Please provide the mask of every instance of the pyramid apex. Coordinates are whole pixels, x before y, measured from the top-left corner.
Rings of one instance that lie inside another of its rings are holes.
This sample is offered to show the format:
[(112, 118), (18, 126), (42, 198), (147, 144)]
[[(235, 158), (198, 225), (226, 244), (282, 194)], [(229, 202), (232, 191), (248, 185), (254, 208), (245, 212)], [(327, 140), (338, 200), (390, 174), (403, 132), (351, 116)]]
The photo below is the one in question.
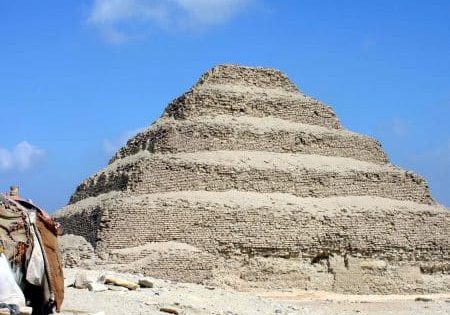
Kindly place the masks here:
[(236, 85), (240, 86), (261, 88), (280, 89), (290, 92), (299, 92), (299, 90), (291, 80), (282, 72), (274, 68), (264, 67), (254, 67), (235, 64), (220, 64), (213, 67), (202, 75), (195, 87), (199, 87), (205, 85), (215, 85), (219, 84)]

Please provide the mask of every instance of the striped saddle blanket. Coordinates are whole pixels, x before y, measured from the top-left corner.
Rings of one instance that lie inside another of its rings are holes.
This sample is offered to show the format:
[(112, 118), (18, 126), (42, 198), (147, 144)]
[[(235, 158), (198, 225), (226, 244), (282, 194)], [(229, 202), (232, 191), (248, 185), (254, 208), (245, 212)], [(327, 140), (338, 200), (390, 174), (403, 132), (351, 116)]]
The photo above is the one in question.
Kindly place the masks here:
[(60, 255), (58, 248), (57, 237), (59, 233), (58, 224), (53, 221), (43, 210), (26, 200), (0, 195), (0, 253), (7, 261), (14, 279), (23, 292), (26, 299), (32, 302), (36, 295), (37, 289), (44, 300), (40, 302), (47, 309), (55, 308), (59, 313), (64, 295), (64, 280)]

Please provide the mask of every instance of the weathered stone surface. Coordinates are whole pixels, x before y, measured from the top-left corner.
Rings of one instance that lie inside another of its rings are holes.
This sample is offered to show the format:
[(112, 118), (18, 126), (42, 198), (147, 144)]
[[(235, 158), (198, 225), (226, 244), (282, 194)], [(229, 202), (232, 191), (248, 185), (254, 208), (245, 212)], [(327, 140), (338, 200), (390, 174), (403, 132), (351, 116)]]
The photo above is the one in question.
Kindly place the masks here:
[(234, 151), (254, 151), (290, 153), (318, 154), (328, 156), (335, 156), (348, 157), (373, 163), (384, 164), (388, 162), (387, 158), (377, 140), (341, 129), (337, 130), (323, 127), (291, 122), (275, 118), (259, 118), (248, 116), (240, 116), (220, 115), (201, 117), (189, 120), (179, 120), (171, 118), (160, 119), (146, 130), (129, 140), (126, 146), (119, 150), (110, 163), (143, 150), (158, 153), (168, 153), (225, 150)]
[(426, 297), (418, 297), (414, 299), (416, 300), (414, 301), (421, 302), (432, 302), (433, 300), (432, 298)]
[(98, 292), (107, 291), (108, 289), (108, 287), (101, 283), (95, 282), (90, 282), (89, 284), (88, 282), (87, 289), (88, 287), (89, 291)]
[(92, 282), (87, 277), (85, 273), (80, 273), (76, 275), (75, 280), (73, 284), (74, 287), (78, 289), (83, 289), (87, 288), (89, 283)]
[(139, 286), (138, 284), (132, 281), (126, 280), (128, 279), (123, 279), (119, 277), (112, 275), (105, 275), (102, 279), (104, 283), (109, 284), (115, 285), (117, 286), (124, 287), (128, 289), (133, 290), (137, 289)]
[(171, 314), (172, 314), (176, 315), (181, 314), (181, 310), (178, 309), (173, 307), (161, 307), (160, 310), (160, 312)]
[(205, 74), (189, 92), (172, 102), (158, 121), (129, 141), (113, 158), (106, 168), (82, 182), (70, 199), (72, 203), (56, 214), (67, 232), (84, 236), (103, 260), (97, 263), (114, 265), (117, 270), (129, 270), (167, 279), (244, 287), (284, 287), (352, 293), (430, 293), (450, 291), (450, 212), (432, 200), (427, 183), (420, 176), (391, 165), (377, 140), (344, 130), (332, 110), (318, 101), (303, 95), (285, 76), (276, 70), (233, 66), (219, 66)]
[(70, 267), (68, 268), (79, 267), (84, 267), (88, 268), (94, 266), (96, 259), (94, 250), (91, 244), (83, 237), (79, 235), (65, 234), (60, 237), (58, 242), (64, 267)]
[(153, 288), (154, 285), (152, 280), (145, 278), (141, 279), (139, 279), (138, 283), (140, 287), (145, 288)]
[(112, 291), (121, 292), (127, 292), (131, 290), (125, 287), (113, 285), (107, 285), (108, 289), (108, 290)]
[(175, 100), (166, 108), (164, 115), (181, 119), (209, 115), (217, 115), (226, 114), (240, 116), (265, 117), (269, 116), (291, 121), (334, 128), (340, 128), (340, 124), (335, 114), (330, 107), (323, 104), (316, 100), (301, 93), (289, 79), (279, 71), (271, 69), (228, 66), (219, 66), (204, 74), (191, 90)]
[(71, 200), (75, 202), (85, 198), (116, 190), (128, 191), (136, 195), (172, 191), (196, 191), (200, 190), (215, 191), (226, 191), (232, 189), (265, 193), (284, 192), (303, 197), (323, 197), (347, 195), (369, 195), (427, 203), (433, 203), (426, 182), (420, 177), (410, 172), (404, 171), (390, 165), (380, 165), (347, 158), (247, 151), (207, 151), (192, 153), (164, 154), (154, 154), (144, 151), (117, 161), (84, 182), (78, 187)]

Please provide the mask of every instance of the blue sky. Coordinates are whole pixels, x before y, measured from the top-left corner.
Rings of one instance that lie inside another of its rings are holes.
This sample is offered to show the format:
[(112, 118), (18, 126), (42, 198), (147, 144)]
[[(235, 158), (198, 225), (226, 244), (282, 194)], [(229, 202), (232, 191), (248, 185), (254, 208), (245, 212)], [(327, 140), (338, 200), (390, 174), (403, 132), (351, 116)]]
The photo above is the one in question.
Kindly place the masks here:
[(446, 0), (351, 0), (215, 0), (75, 0), (24, 1), (0, 1), (0, 135), (0, 191), (7, 191), (10, 184), (19, 184), (23, 193), (45, 208), (53, 211), (66, 204), (70, 195), (83, 179), (105, 166), (112, 154), (133, 132), (147, 126), (158, 117), (169, 102), (190, 87), (204, 71), (217, 64), (230, 63), (275, 67), (283, 71), (307, 94), (320, 99), (333, 107), (346, 128), (372, 136), (380, 140), (393, 163), (421, 174), (428, 180), (434, 198), (450, 207), (450, 42), (450, 1)]

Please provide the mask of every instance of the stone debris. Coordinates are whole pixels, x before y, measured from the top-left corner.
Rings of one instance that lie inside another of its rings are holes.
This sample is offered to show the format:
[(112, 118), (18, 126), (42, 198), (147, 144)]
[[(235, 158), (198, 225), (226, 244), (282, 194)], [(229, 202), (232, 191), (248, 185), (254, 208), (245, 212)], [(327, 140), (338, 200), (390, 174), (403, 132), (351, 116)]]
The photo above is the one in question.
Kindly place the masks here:
[(58, 242), (60, 249), (63, 266), (68, 268), (79, 267), (92, 268), (95, 264), (96, 260), (96, 256), (94, 252), (92, 245), (82, 236), (69, 234), (66, 234), (59, 237)]
[(107, 285), (108, 290), (120, 292), (127, 292), (131, 290), (125, 287), (114, 285)]
[(110, 284), (126, 288), (130, 290), (137, 290), (135, 289), (139, 288), (139, 284), (113, 275), (105, 275), (101, 277), (102, 282), (104, 282), (106, 284)]
[(420, 302), (432, 302), (433, 300), (432, 298), (426, 297), (417, 297), (416, 296), (415, 301)]
[(107, 291), (108, 289), (108, 287), (101, 283), (95, 282), (89, 282), (87, 285), (87, 289), (88, 287), (89, 291), (98, 292)]
[(162, 312), (172, 314), (178, 315), (181, 314), (181, 310), (171, 307), (161, 307), (160, 310)]
[[(94, 314), (101, 312), (110, 315), (137, 314), (159, 315), (163, 314), (160, 309), (165, 308), (176, 310), (181, 314), (209, 315), (213, 314), (266, 315), (280, 314), (303, 315), (325, 315), (329, 314), (344, 315), (349, 315), (358, 311), (363, 315), (393, 314), (400, 315), (440, 315), (448, 314), (450, 310), (450, 304), (444, 302), (449, 299), (449, 294), (415, 295), (346, 295), (324, 292), (297, 290), (251, 290), (247, 292), (239, 292), (230, 288), (210, 290), (203, 285), (174, 282), (153, 278), (154, 288), (121, 292), (108, 291), (94, 292), (68, 287), (66, 291), (66, 296), (61, 315), (71, 315)], [(102, 271), (86, 270), (85, 272), (89, 278), (98, 278)], [(416, 302), (415, 297), (432, 297), (433, 301), (425, 304)], [(67, 269), (63, 272), (72, 279), (79, 270)], [(135, 275), (114, 273), (118, 277), (125, 279), (134, 279)], [(157, 292), (161, 294), (151, 294)]]
[(90, 283), (94, 281), (88, 279), (85, 273), (80, 273), (76, 275), (75, 280), (73, 284), (74, 287), (78, 289), (83, 289), (87, 288), (89, 283)]
[[(210, 70), (187, 92), (169, 104), (160, 119), (131, 139), (113, 157), (107, 166), (81, 183), (71, 197), (70, 204), (55, 215), (68, 233), (82, 236), (94, 248), (97, 266), (111, 267), (119, 271), (133, 271), (157, 278), (205, 284), (220, 287), (253, 288), (297, 288), (359, 294), (437, 293), (450, 291), (450, 212), (433, 200), (427, 183), (421, 176), (391, 165), (378, 140), (346, 130), (330, 107), (304, 94), (280, 71), (272, 69), (222, 65)], [(65, 245), (67, 264), (74, 265), (73, 256), (92, 261), (89, 247), (79, 240), (77, 246)]]
[(153, 283), (150, 279), (144, 278), (143, 279), (139, 279), (138, 283), (140, 287), (145, 288), (153, 288), (154, 284)]

